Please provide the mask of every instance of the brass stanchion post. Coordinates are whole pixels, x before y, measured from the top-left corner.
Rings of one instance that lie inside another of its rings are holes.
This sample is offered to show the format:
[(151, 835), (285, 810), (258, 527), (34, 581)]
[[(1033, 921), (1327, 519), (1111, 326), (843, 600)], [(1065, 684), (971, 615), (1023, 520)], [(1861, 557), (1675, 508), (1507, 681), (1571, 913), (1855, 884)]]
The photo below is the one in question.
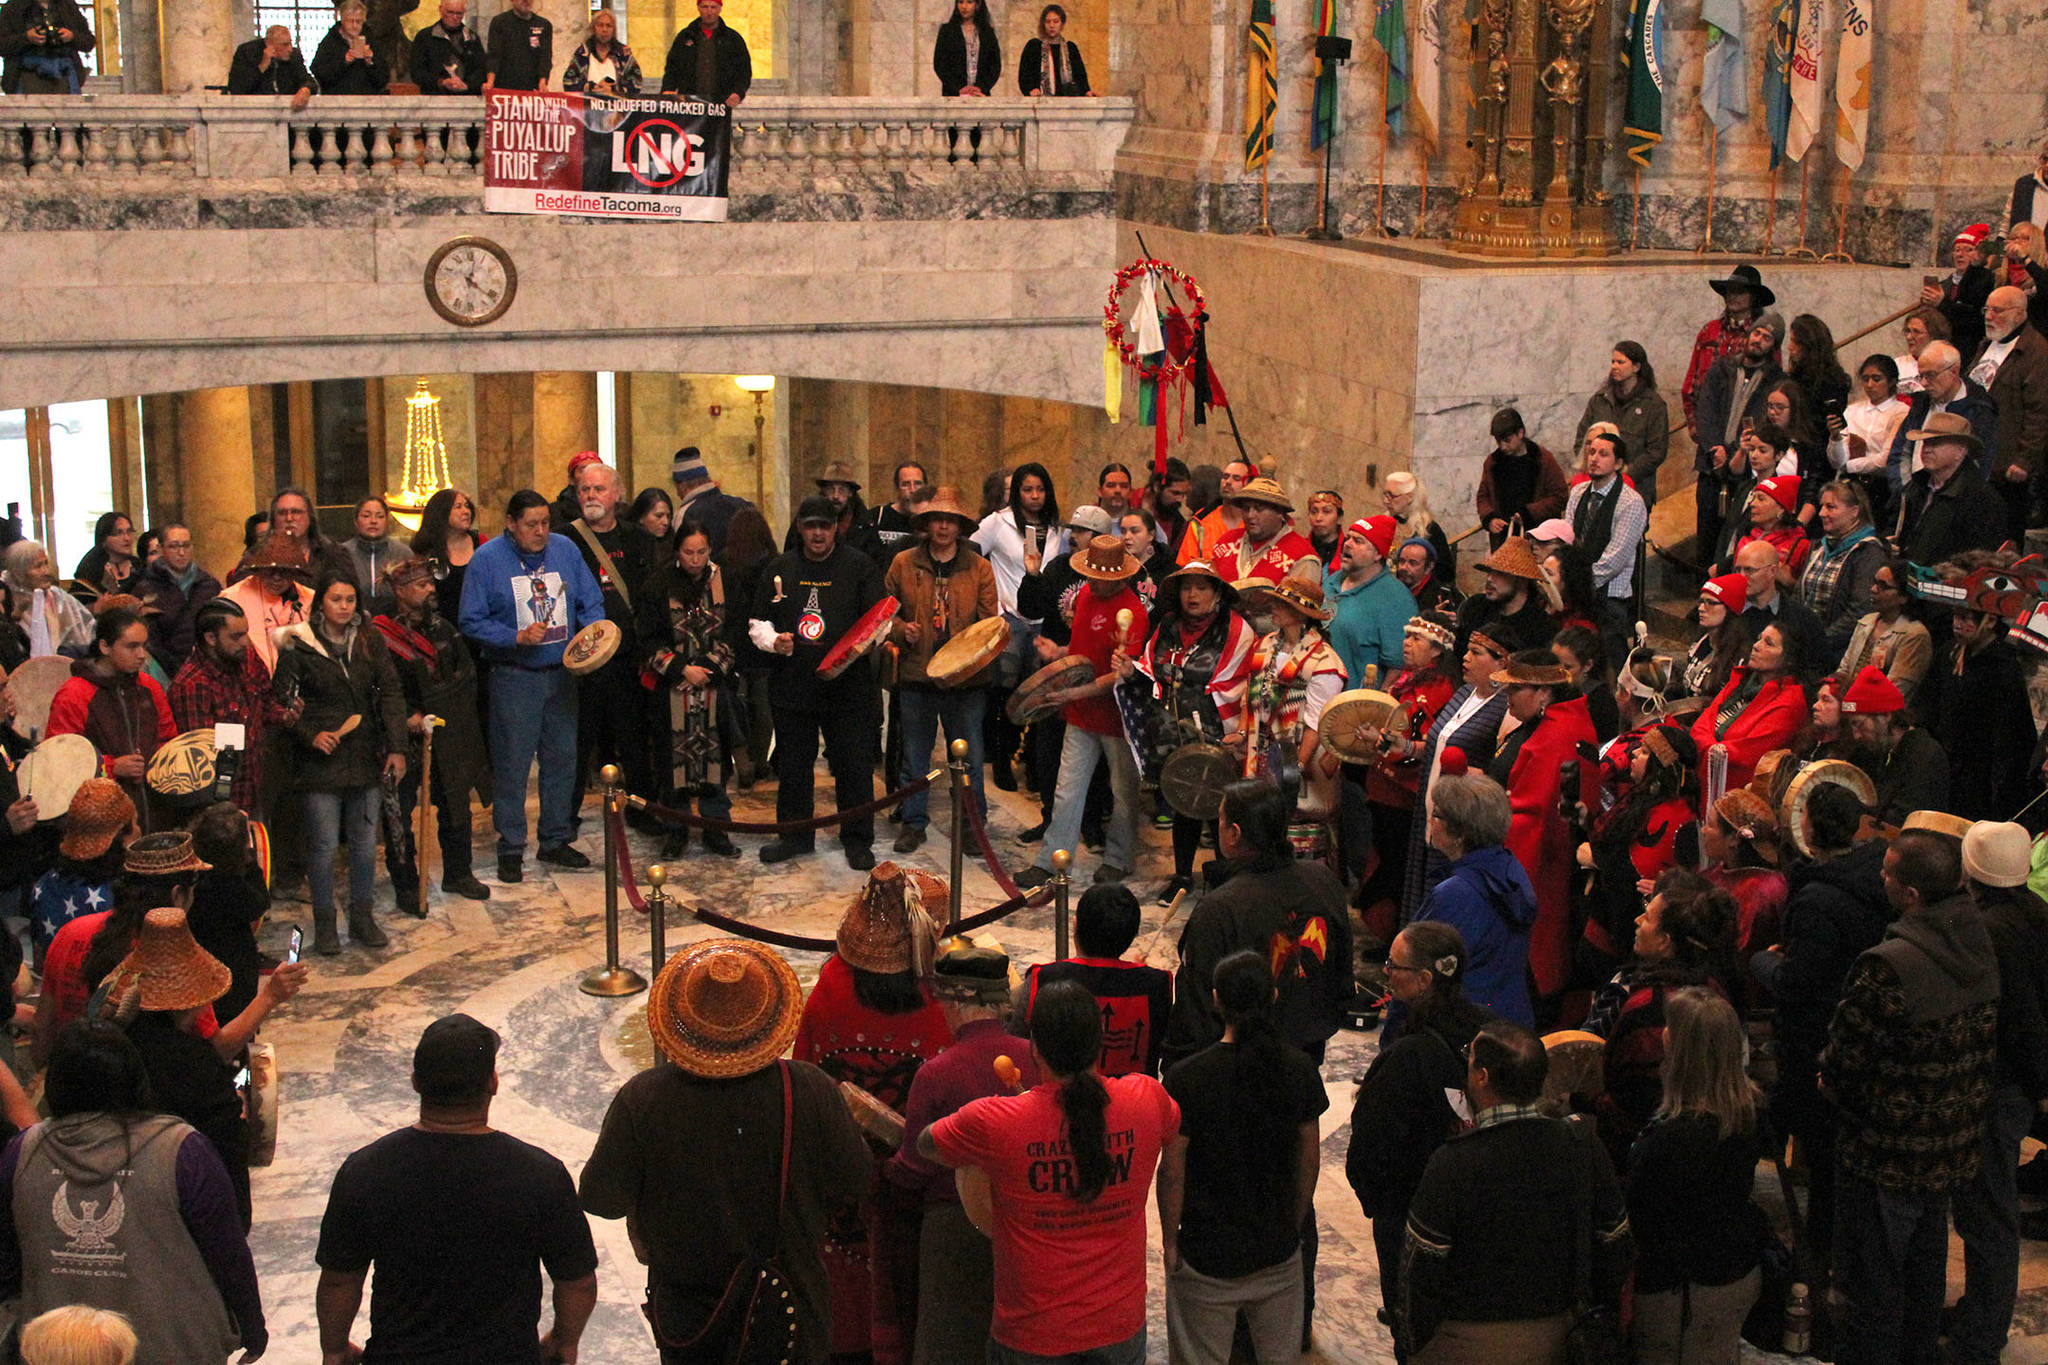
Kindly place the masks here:
[(601, 770), (605, 885), (604, 894), (606, 959), (604, 968), (585, 977), (579, 986), (583, 992), (599, 997), (622, 997), (644, 991), (649, 983), (638, 974), (620, 964), (617, 849), (615, 843), (613, 816), (620, 812), (620, 769), (608, 763)]
[(1070, 872), (1072, 853), (1067, 850), (1057, 850), (1052, 854), (1053, 874), (1051, 882), (1055, 892), (1055, 956), (1059, 961), (1069, 957), (1069, 898), (1071, 881)]
[(967, 803), (970, 799), (969, 785), (970, 775), (966, 760), (969, 750), (966, 739), (954, 739), (949, 746), (953, 824), (950, 864), (949, 930), (962, 919), (964, 860), (965, 845), (967, 837)]
[(665, 941), (667, 900), (664, 890), (667, 874), (666, 868), (661, 864), (653, 864), (647, 870), (646, 876), (650, 889), (647, 910), (650, 926), (651, 973), (658, 976), (664, 965), (666, 953)]

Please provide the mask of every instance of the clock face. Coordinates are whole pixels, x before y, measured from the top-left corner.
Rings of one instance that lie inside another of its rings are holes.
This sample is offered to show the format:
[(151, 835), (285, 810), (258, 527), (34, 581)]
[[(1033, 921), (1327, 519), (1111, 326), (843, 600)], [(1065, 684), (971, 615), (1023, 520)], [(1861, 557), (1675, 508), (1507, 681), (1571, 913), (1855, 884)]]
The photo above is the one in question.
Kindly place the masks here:
[(430, 303), (443, 318), (460, 326), (479, 326), (495, 320), (508, 309), (516, 292), (517, 276), (508, 253), (495, 243), (482, 238), (461, 238), (442, 245), (428, 264), (425, 282)]

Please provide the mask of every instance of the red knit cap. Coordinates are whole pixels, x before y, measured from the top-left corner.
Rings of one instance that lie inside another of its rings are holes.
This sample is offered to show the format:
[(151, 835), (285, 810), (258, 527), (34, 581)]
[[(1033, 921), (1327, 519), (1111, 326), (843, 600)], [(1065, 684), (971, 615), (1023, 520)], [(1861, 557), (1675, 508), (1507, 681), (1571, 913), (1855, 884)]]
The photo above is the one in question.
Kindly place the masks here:
[(1744, 609), (1746, 598), (1746, 580), (1741, 573), (1733, 573), (1709, 579), (1701, 588), (1701, 598), (1718, 603), (1732, 612), (1739, 612)]
[(1905, 701), (1902, 694), (1884, 672), (1873, 666), (1865, 666), (1860, 670), (1841, 700), (1841, 711), (1846, 714), (1878, 715), (1895, 713), (1904, 709)]
[(1383, 560), (1391, 553), (1398, 524), (1392, 516), (1380, 515), (1354, 520), (1347, 529), (1347, 534), (1357, 534), (1373, 545)]
[(1963, 228), (1956, 234), (1955, 241), (1967, 242), (1973, 246), (1980, 244), (1990, 235), (1990, 226), (1985, 223), (1974, 223)]
[(1800, 478), (1792, 475), (1780, 475), (1760, 481), (1756, 486), (1756, 490), (1764, 493), (1775, 501), (1788, 513), (1796, 513), (1800, 489)]

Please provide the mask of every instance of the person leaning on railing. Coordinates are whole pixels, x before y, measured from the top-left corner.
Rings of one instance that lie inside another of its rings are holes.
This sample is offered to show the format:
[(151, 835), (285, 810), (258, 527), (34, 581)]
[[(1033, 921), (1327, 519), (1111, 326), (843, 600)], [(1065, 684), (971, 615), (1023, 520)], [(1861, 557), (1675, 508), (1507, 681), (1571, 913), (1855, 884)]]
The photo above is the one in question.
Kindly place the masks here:
[(251, 39), (235, 48), (227, 81), (227, 93), (234, 95), (258, 95), (291, 96), (293, 111), (302, 111), (318, 91), (318, 85), (293, 41), (291, 31), (283, 25), (272, 25), (261, 38)]

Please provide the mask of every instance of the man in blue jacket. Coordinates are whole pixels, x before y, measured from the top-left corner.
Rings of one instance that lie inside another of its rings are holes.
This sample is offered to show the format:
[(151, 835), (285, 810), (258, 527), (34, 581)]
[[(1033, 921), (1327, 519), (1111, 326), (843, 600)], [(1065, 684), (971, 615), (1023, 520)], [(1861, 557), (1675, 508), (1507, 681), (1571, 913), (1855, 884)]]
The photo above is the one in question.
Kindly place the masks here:
[(509, 499), (505, 533), (478, 548), (464, 582), (459, 614), (461, 632), (479, 644), (491, 674), (489, 722), (494, 773), (493, 818), (498, 834), (498, 880), (520, 882), (527, 833), (525, 802), (528, 774), (537, 756), (540, 766), (539, 861), (567, 868), (588, 868), (590, 860), (571, 844), (577, 737), (577, 702), (573, 679), (563, 666), (564, 648), (582, 626), (605, 618), (604, 600), (578, 549), (567, 537), (551, 534), (549, 500), (532, 489), (521, 489)]

